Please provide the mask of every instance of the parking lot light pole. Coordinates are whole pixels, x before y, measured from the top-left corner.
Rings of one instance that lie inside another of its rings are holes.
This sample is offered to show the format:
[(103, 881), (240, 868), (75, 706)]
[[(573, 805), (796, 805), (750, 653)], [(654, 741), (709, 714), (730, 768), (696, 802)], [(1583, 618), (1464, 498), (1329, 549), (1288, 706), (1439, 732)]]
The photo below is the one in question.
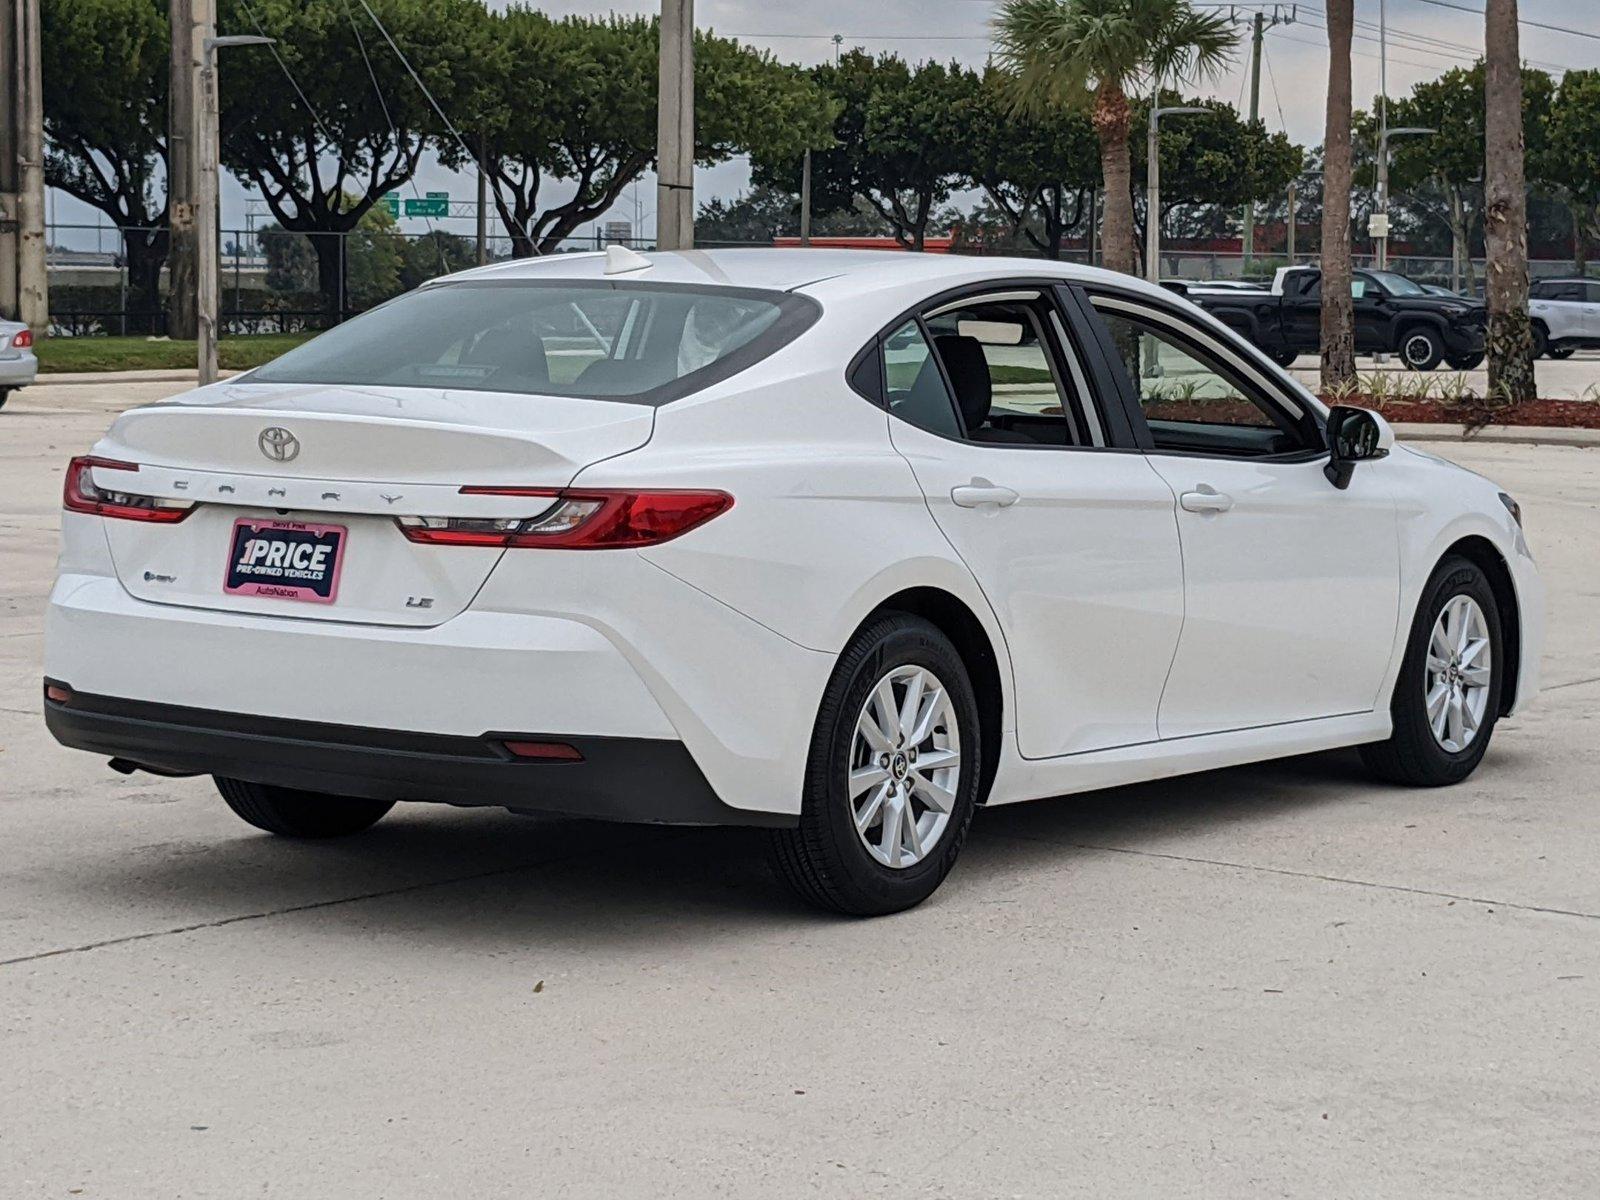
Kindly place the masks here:
[(220, 293), (219, 264), (219, 199), (218, 195), (219, 143), (219, 98), (216, 74), (216, 50), (229, 47), (272, 44), (275, 39), (253, 35), (203, 36), (199, 103), (197, 107), (192, 141), (195, 176), (196, 300), (198, 347), (198, 381), (202, 386), (215, 382), (218, 376), (218, 350)]
[(1187, 106), (1157, 107), (1153, 105), (1149, 113), (1147, 147), (1146, 277), (1151, 283), (1160, 285), (1160, 262), (1159, 258), (1160, 236), (1159, 122), (1163, 116), (1189, 114), (1204, 114), (1211, 110), (1201, 107)]
[(1382, 231), (1375, 239), (1375, 267), (1380, 270), (1387, 269), (1388, 262), (1387, 245), (1388, 237), (1387, 220), (1389, 212), (1389, 191), (1388, 180), (1389, 144), (1392, 139), (1403, 136), (1417, 136), (1437, 133), (1433, 128), (1417, 127), (1380, 128), (1377, 168), (1377, 212), (1383, 219), (1379, 227)]

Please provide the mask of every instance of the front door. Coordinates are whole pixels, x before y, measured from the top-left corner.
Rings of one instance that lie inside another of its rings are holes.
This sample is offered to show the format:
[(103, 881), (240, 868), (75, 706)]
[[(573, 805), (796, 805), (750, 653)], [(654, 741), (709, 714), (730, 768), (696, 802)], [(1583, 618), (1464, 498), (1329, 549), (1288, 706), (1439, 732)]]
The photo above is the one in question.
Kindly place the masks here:
[(1103, 418), (1050, 289), (1007, 288), (921, 313), (883, 340), (892, 443), (908, 459), (935, 519), (990, 600), (1006, 638), (1014, 676), (1016, 737), (1023, 756), (1038, 759), (1156, 739), (1160, 693), (1182, 626), (1182, 570), (1172, 492), (1140, 453), (1113, 445), (1120, 436)]
[(1399, 618), (1398, 531), (1394, 504), (1385, 483), (1383, 461), (1362, 465), (1346, 491), (1333, 488), (1321, 470), (1326, 458), (1320, 426), (1302, 401), (1225, 338), (1172, 307), (1107, 292), (1092, 299), (1114, 345), (1129, 347), (1118, 364), (1150, 435), (1148, 462), (1176, 494), (1185, 579), (1185, 618), (1180, 642), (1159, 708), (1160, 735), (1175, 738), (1370, 711), (1379, 704)]

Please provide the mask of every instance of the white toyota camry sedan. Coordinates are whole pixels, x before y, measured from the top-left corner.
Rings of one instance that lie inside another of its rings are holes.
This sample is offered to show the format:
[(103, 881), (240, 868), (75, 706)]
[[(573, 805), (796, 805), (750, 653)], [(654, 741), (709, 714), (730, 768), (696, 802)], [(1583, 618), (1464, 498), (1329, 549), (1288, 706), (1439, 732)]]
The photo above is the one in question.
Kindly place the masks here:
[(45, 715), (60, 743), (106, 756), (115, 770), (214, 776), (223, 799), (249, 824), (293, 838), (355, 834), (405, 799), (645, 822), (766, 825), (777, 872), (810, 902), (854, 914), (890, 913), (927, 898), (953, 866), (976, 809), (1339, 746), (1355, 746), (1380, 777), (1417, 786), (1459, 782), (1484, 756), (1496, 721), (1536, 691), (1544, 601), (1515, 500), (1484, 478), (1399, 444), (1378, 414), (1325, 406), (1250, 346), (1180, 298), (1122, 275), (1042, 261), (820, 250), (755, 250), (638, 254), (616, 249), (485, 267), (430, 283), (247, 374), (128, 412), (66, 472), (61, 559), (48, 617)]

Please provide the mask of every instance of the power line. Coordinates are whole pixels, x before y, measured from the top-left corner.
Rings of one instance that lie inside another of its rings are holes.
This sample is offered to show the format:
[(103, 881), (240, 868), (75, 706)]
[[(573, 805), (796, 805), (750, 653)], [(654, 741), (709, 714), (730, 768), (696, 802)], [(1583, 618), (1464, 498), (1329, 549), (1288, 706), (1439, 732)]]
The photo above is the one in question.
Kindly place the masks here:
[[(1523, 26), (1572, 35), (1600, 41), (1600, 33), (1546, 23), (1518, 17), (1518, 23)], [(1417, 2), (1480, 16), (1485, 16), (1484, 11), (1445, 0), (1417, 0)]]

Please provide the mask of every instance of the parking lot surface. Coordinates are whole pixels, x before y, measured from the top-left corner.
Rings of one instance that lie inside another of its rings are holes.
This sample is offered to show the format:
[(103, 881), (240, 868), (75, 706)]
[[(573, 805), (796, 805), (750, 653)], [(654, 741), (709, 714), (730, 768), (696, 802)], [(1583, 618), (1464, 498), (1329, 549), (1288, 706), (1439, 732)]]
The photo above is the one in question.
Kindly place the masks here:
[(1429, 446), (1499, 480), (1519, 498), (1551, 593), (1544, 693), (1500, 727), (1481, 771), (1456, 788), (1421, 792), (1370, 783), (1352, 753), (1330, 754), (980, 813), (959, 868), (929, 904), (874, 922), (829, 919), (798, 908), (765, 873), (758, 832), (638, 829), (414, 805), (342, 844), (290, 844), (255, 832), (229, 814), (207, 781), (119, 775), (50, 741), (39, 716), (43, 607), (51, 577), (62, 470), (122, 406), (177, 390), (171, 382), (30, 388), (0, 416), (0, 1197), (1231, 1196), (1381, 1197), (1594, 1196), (1600, 1152), (1600, 449), (1514, 445)]

